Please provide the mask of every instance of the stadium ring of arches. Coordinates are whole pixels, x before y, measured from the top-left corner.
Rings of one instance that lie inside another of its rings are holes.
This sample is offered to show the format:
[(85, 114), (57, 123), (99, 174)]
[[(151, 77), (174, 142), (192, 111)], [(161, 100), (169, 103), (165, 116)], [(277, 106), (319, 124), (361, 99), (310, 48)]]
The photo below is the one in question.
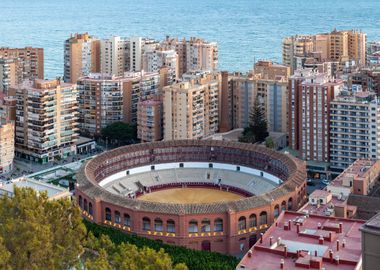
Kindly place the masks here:
[[(129, 145), (105, 152), (85, 163), (77, 174), (76, 198), (81, 209), (84, 217), (91, 221), (116, 228), (126, 232), (153, 239), (163, 243), (185, 246), (189, 248), (219, 252), (234, 255), (244, 254), (256, 241), (260, 236), (275, 220), (282, 210), (298, 210), (304, 203), (306, 199), (306, 167), (305, 163), (289, 155), (276, 152), (261, 146), (232, 142), (204, 140), (178, 140)], [(281, 184), (275, 188), (263, 194), (245, 197), (234, 201), (196, 204), (163, 203), (139, 200), (110, 192), (99, 184), (104, 179), (115, 174), (137, 167), (172, 162), (196, 162), (221, 163), (247, 167), (259, 170), (281, 179)]]

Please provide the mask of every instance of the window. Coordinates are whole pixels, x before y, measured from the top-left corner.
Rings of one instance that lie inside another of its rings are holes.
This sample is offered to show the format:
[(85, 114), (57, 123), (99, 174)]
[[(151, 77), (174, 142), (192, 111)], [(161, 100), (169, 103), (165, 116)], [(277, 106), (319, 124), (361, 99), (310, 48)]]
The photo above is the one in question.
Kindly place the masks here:
[(260, 225), (262, 225), (267, 224), (267, 213), (264, 211), (260, 213)]
[(105, 209), (106, 220), (109, 221), (113, 220), (112, 219), (112, 216), (111, 211), (108, 207)]
[(129, 214), (124, 214), (124, 224), (125, 226), (129, 226), (130, 228), (131, 224), (131, 220)]
[(201, 223), (201, 232), (209, 232), (211, 231), (210, 224), (210, 220), (208, 219), (203, 219)]
[(93, 203), (89, 202), (89, 214), (92, 215), (93, 215), (93, 209), (92, 204)]
[(150, 230), (151, 226), (150, 222), (151, 224), (151, 222), (149, 218), (148, 217), (144, 217), (143, 220), (143, 230), (145, 231)]
[(161, 219), (160, 218), (156, 218), (154, 221), (154, 230), (158, 232), (162, 232), (163, 230), (163, 223)]
[(79, 205), (81, 209), (83, 207), (82, 196), (79, 195)]
[(222, 232), (223, 230), (223, 220), (220, 218), (218, 218), (214, 220), (214, 232)]
[(191, 233), (197, 233), (198, 231), (198, 222), (195, 220), (191, 220), (189, 223), (189, 225), (188, 232)]
[(120, 224), (121, 222), (120, 212), (119, 211), (115, 211), (114, 215), (115, 213), (115, 223)]
[(286, 209), (286, 201), (283, 201), (281, 204), (281, 211), (285, 211)]
[(87, 211), (88, 211), (88, 208), (87, 199), (84, 199), (84, 210)]
[(246, 229), (246, 218), (243, 216), (241, 216), (238, 221), (238, 230), (242, 230)]
[(167, 222), (167, 232), (174, 233), (175, 233), (175, 224), (174, 220), (169, 219)]
[(250, 228), (258, 226), (257, 225), (257, 219), (256, 214), (251, 214), (249, 218), (249, 226)]
[(274, 218), (277, 218), (279, 215), (279, 205), (276, 205), (274, 209)]
[(288, 203), (288, 210), (292, 210), (292, 198), (289, 198)]

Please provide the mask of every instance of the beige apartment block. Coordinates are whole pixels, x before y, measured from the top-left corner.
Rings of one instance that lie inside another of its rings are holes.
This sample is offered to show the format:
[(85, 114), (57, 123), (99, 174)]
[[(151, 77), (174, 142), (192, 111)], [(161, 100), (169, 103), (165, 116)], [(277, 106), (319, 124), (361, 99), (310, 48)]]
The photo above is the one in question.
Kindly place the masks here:
[(163, 49), (172, 49), (176, 51), (178, 55), (178, 66), (179, 72), (178, 76), (181, 77), (184, 73), (192, 71), (200, 70), (207, 71), (213, 71), (217, 70), (218, 66), (218, 46), (216, 42), (209, 42), (199, 38), (192, 37), (188, 40), (185, 39), (179, 40), (176, 38), (165, 37), (167, 38), (160, 44)]
[(7, 119), (7, 117), (2, 117), (5, 115), (1, 115), (0, 118), (0, 174), (8, 173), (12, 171), (15, 149), (15, 126), (14, 121)]
[(342, 69), (345, 63), (349, 61), (355, 61), (356, 65), (363, 66), (366, 64), (366, 34), (360, 31), (352, 30), (347, 30), (339, 31), (335, 29), (329, 33), (322, 33), (315, 35), (298, 35), (284, 38), (282, 46), (282, 56), (283, 64), (291, 67), (292, 74), (295, 70), (300, 68), (300, 61), (302, 62), (311, 57), (318, 60), (320, 62), (336, 61), (340, 63), (340, 69)]
[(42, 80), (38, 79), (33, 81), (24, 81), (22, 85), (19, 85), (16, 91), (17, 108), (16, 109), (16, 156), (37, 162), (44, 163), (54, 160), (56, 158), (64, 158), (75, 153), (75, 143), (78, 138), (78, 111), (77, 90), (75, 84), (68, 84), (64, 83), (59, 80)]
[(79, 125), (81, 133), (88, 136), (96, 136), (100, 135), (102, 129), (111, 124), (120, 121), (133, 124), (137, 124), (137, 106), (140, 99), (153, 94), (157, 94), (159, 90), (161, 73), (133, 72), (128, 72), (121, 76), (112, 76), (101, 74), (91, 74), (86, 77), (80, 78), (77, 83), (77, 87), (79, 94)]
[(31, 47), (19, 48), (12, 48), (2, 47), (0, 50), (0, 58), (14, 58), (19, 59), (19, 62), (22, 68), (23, 74), (23, 79), (44, 79), (44, 52), (43, 48), (35, 48)]
[(213, 134), (217, 132), (219, 127), (219, 98), (221, 86), (221, 77), (219, 73), (194, 72), (185, 76), (184, 81), (170, 86), (164, 87), (163, 91), (164, 93), (163, 101), (164, 111), (164, 140), (193, 139), (199, 139)]
[(17, 58), (1, 58), (0, 56), (0, 92), (6, 95), (12, 95), (14, 90), (13, 90), (16, 86), (16, 85), (21, 83), (23, 79), (23, 75), (22, 66), (19, 59)]
[(154, 95), (142, 99), (138, 102), (137, 111), (137, 137), (143, 142), (149, 142), (162, 140), (163, 136), (162, 122), (163, 112), (163, 104), (162, 99), (159, 95)]
[(100, 40), (92, 36), (87, 33), (76, 33), (66, 40), (64, 44), (64, 81), (68, 83), (75, 83), (79, 78), (87, 75), (92, 72), (100, 72)]

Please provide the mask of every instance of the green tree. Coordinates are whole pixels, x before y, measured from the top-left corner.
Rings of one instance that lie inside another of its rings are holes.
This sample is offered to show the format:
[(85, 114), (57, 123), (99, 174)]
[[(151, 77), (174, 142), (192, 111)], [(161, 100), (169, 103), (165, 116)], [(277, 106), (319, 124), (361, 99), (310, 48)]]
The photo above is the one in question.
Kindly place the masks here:
[(272, 137), (267, 137), (265, 141), (266, 148), (267, 147), (273, 149), (275, 146), (275, 144)]
[(78, 256), (83, 250), (81, 243), (85, 236), (86, 229), (82, 222), (80, 210), (68, 200), (49, 201), (46, 193), (38, 193), (32, 189), (28, 188), (19, 189), (15, 187), (14, 195), (12, 198), (5, 196), (0, 199), (0, 236), (3, 240), (4, 251), (0, 248), (0, 256), (11, 254), (4, 268), (21, 269), (67, 269), (78, 264)]
[(98, 239), (89, 234), (89, 239), (86, 246), (91, 249), (91, 254), (96, 254), (94, 258), (88, 258), (85, 263), (86, 270), (106, 270), (110, 269), (127, 270), (189, 270), (184, 264), (179, 264), (174, 267), (171, 259), (168, 254), (165, 253), (163, 249), (156, 251), (148, 247), (138, 248), (134, 245), (127, 243), (122, 243), (117, 246), (116, 247), (107, 235), (101, 235)]
[(266, 119), (265, 112), (261, 105), (260, 106), (259, 96), (257, 95), (255, 100), (254, 105), (250, 113), (250, 117), (249, 126), (244, 129), (242, 137), (239, 138), (239, 141), (249, 143), (263, 142), (269, 134), (268, 132)]
[(107, 140), (110, 144), (119, 146), (124, 145), (131, 144), (137, 142), (137, 128), (135, 125), (131, 125), (127, 123), (121, 122), (116, 122), (102, 129), (101, 134), (103, 140)]

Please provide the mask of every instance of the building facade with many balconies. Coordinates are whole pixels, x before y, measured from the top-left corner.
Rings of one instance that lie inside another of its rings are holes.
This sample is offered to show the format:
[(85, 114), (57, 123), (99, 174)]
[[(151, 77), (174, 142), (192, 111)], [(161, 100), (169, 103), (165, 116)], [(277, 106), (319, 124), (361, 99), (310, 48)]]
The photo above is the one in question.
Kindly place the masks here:
[(200, 139), (216, 133), (219, 127), (219, 98), (221, 86), (221, 78), (220, 73), (196, 72), (184, 75), (184, 81), (170, 86), (164, 87), (163, 91), (164, 121), (164, 140), (191, 139)]
[(380, 150), (378, 144), (378, 138), (380, 131), (380, 104), (374, 93), (368, 92), (358, 92), (350, 94), (347, 92), (342, 92), (331, 102), (330, 117), (330, 169), (337, 172), (341, 172), (358, 159), (369, 158), (375, 159), (379, 157)]
[(37, 162), (44, 163), (54, 160), (54, 158), (64, 158), (75, 152), (75, 143), (78, 138), (78, 114), (77, 91), (75, 85), (62, 83), (58, 80), (37, 80), (31, 81), (26, 81), (16, 89), (16, 134), (15, 138), (16, 152), (16, 156)]

